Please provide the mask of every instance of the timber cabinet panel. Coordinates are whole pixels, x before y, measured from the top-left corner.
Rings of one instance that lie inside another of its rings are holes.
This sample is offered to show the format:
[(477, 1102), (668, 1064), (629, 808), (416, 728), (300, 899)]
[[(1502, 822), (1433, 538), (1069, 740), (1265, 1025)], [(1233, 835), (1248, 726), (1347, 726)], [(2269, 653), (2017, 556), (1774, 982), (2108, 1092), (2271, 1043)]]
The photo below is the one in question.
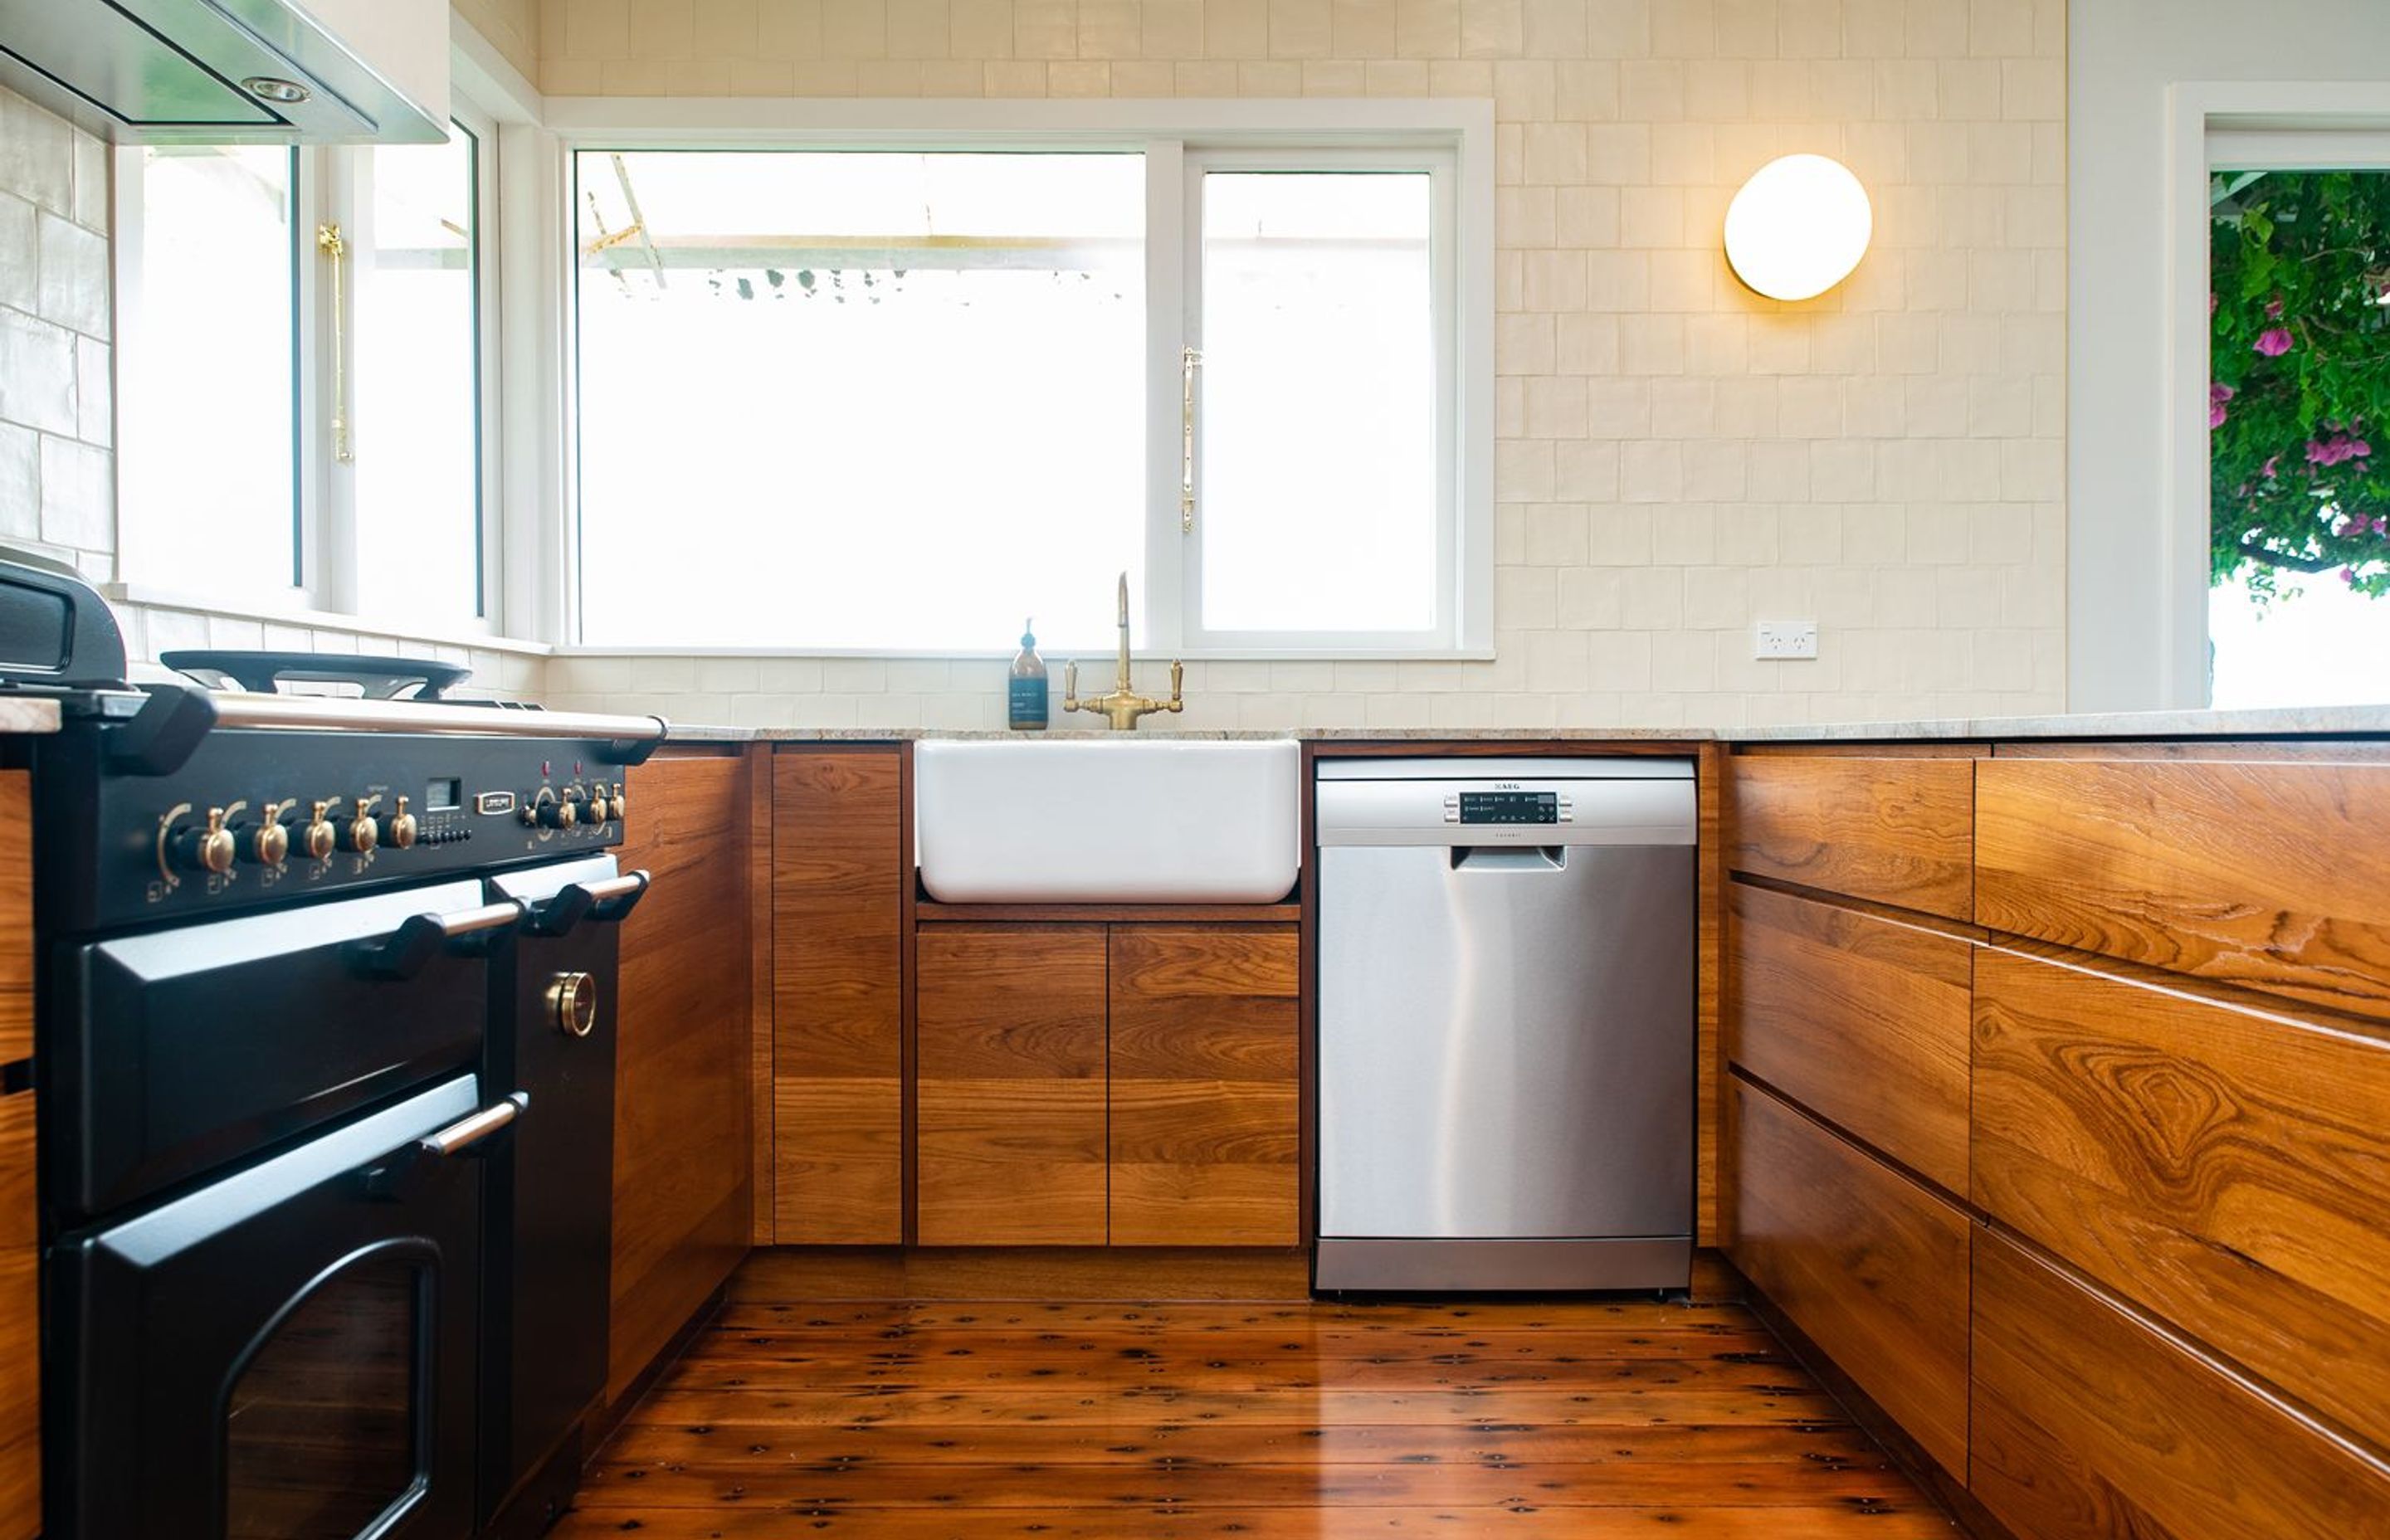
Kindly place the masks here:
[(1978, 772), (1977, 920), (1993, 929), (2385, 1020), (2390, 1018), (2390, 764), (2378, 762), (2014, 758), (1986, 760)]
[(1728, 863), (1735, 870), (1962, 921), (1972, 919), (1974, 759), (1957, 753), (1927, 755), (1746, 752), (1733, 755), (1728, 784)]
[(2223, 1004), (1989, 947), (1978, 958), (1974, 1035), (1975, 1200), (1990, 1213), (2101, 1283), (2390, 1451), (2390, 1042)]
[(0, 1067), (29, 1059), (33, 1051), (33, 959), (32, 839), (30, 773), (22, 770), (0, 770)]
[(1730, 892), (1728, 1057), (1748, 1072), (1955, 1195), (1968, 1191), (1970, 989), (1974, 943), (1775, 891), (1736, 883)]
[(1102, 1245), (1107, 1239), (1106, 1120), (1106, 941), (1102, 926), (973, 925), (925, 927), (917, 941), (917, 1231), (920, 1245)]
[(1847, 1142), (1763, 1089), (1737, 1078), (1729, 1081), (1728, 1110), (1736, 1149), (1738, 1226), (1730, 1260), (1933, 1458), (1956, 1476), (1967, 1470), (1970, 1219), (1922, 1186)]
[(41, 1532), (41, 1411), (39, 1387), (39, 1309), (37, 1225), (35, 1200), (35, 1095), (29, 1090), (0, 1097), (0, 1540), (28, 1540)]
[(2118, 1305), (1994, 1232), (1977, 1236), (1974, 1261), (1971, 1491), (2006, 1526), (2028, 1540), (2351, 1540), (2390, 1534), (2390, 1469), (2330, 1438), (2187, 1347), (2152, 1330)]
[(1117, 1245), (1292, 1246), (1300, 1243), (1300, 944), (1297, 926), (1115, 925), (1110, 930), (1111, 1119), (1111, 1238)]
[(774, 1239), (780, 1244), (897, 1244), (904, 1239), (904, 764), (898, 749), (779, 751), (773, 755)]
[(747, 864), (748, 756), (666, 756), (628, 772), (630, 816), (620, 862), (650, 871), (653, 885), (622, 926), (614, 1132), (612, 1300), (607, 1399), (615, 1402), (744, 1258), (752, 1229), (751, 888)]

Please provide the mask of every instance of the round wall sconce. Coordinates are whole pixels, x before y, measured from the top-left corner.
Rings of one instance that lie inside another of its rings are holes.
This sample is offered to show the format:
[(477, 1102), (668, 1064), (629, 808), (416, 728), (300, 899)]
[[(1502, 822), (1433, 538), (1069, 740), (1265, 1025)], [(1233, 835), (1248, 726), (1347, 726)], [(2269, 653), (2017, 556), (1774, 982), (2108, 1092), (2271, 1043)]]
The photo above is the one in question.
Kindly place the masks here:
[(1805, 301), (1827, 291), (1851, 275), (1866, 252), (1872, 235), (1872, 211), (1867, 193), (1856, 176), (1838, 161), (1816, 154), (1794, 154), (1773, 160), (1753, 174), (1730, 202), (1725, 220), (1724, 241), (1728, 263), (1741, 281), (1758, 294), (1780, 301)]

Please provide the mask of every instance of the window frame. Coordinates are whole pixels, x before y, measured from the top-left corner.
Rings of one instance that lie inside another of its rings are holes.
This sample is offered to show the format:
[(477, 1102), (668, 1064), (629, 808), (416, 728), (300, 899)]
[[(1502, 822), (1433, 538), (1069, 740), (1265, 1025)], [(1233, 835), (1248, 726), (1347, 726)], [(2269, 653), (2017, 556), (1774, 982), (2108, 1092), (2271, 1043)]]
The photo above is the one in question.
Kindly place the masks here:
[[(557, 420), (563, 432), (563, 481), (543, 544), (564, 556), (566, 579), (555, 640), (560, 652), (631, 656), (712, 655), (952, 659), (1009, 656), (1010, 648), (634, 645), (585, 640), (578, 565), (579, 510), (577, 157), (585, 151), (724, 150), (984, 152), (1098, 149), (1143, 154), (1147, 172), (1147, 424), (1144, 587), (1137, 607), (1138, 651), (1196, 660), (1483, 660), (1494, 657), (1494, 139), (1491, 104), (1478, 99), (995, 101), (657, 100), (580, 98), (548, 103), (559, 195), (548, 201), (559, 229), (554, 265), (561, 314), (557, 358)], [(1418, 169), (1435, 178), (1439, 335), (1450, 338), (1451, 367), (1439, 369), (1439, 501), (1440, 622), (1435, 634), (1202, 634), (1196, 625), (1201, 546), (1179, 533), (1180, 351), (1185, 345), (1193, 263), (1189, 211), (1203, 168), (1249, 160), (1285, 169)]]
[[(294, 581), (287, 584), (214, 583), (208, 574), (140, 571), (125, 559), (142, 545), (135, 532), (148, 517), (172, 518), (172, 509), (144, 510), (135, 499), (119, 500), (116, 598), (268, 618), (332, 619), (359, 629), (471, 638), (506, 636), (504, 479), (507, 447), (500, 430), (504, 377), (500, 121), (459, 91), (453, 94), (447, 117), (473, 136), (475, 379), (478, 470), (479, 600), (474, 615), (361, 609), (357, 564), (372, 558), (373, 533), (360, 528), (353, 469), (336, 461), (332, 442), (336, 338), (342, 371), (353, 368), (358, 273), (370, 224), (373, 146), (292, 146), (294, 275)], [(129, 144), (116, 148), (114, 202), (119, 380), (135, 379), (122, 353), (139, 354), (143, 235), (143, 147)], [(315, 250), (316, 230), (329, 222), (352, 237), (343, 277), (345, 314), (335, 320), (325, 259)], [(136, 391), (122, 402), (128, 422), (163, 406), (141, 404)], [(241, 562), (240, 553), (226, 552), (228, 565)]]

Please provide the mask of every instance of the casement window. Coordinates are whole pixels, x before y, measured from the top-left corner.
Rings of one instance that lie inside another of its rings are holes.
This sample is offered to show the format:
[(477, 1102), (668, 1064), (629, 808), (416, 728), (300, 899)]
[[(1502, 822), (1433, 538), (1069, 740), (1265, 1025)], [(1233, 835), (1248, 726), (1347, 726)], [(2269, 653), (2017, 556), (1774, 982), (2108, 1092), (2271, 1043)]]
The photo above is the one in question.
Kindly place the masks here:
[(295, 149), (278, 147), (154, 146), (120, 149), (117, 160), (120, 438), (120, 573), (129, 594), (230, 609), (326, 610), (398, 625), (473, 630), (495, 624), (495, 136), (491, 124), (461, 105), (445, 145)]
[(956, 134), (931, 143), (666, 148), (637, 135), (576, 137), (569, 162), (573, 214), (574, 642), (593, 647), (936, 654), (1007, 650), (1030, 615), (1049, 655), (1111, 648), (1115, 574), (1130, 575), (1137, 647), (1193, 657), (1450, 656), (1490, 647), (1490, 371), (1484, 329), (1463, 325), (1464, 263), (1491, 258), (1459, 250), (1459, 154), (1450, 142), (1210, 143), (1186, 136), (1044, 144)]

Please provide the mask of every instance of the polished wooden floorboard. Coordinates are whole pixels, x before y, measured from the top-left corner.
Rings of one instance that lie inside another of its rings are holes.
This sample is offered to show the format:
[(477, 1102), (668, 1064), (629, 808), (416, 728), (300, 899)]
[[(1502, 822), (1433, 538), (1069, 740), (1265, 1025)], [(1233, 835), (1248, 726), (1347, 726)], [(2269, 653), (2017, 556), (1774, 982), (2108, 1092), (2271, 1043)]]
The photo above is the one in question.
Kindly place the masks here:
[(559, 1540), (636, 1534), (650, 1540), (748, 1540), (814, 1535), (886, 1540), (1193, 1540), (1492, 1535), (1534, 1540), (1673, 1535), (1718, 1540), (1945, 1540), (1952, 1528), (1741, 1306), (1723, 1303), (1081, 1304), (734, 1303), (702, 1330), (598, 1453)]

